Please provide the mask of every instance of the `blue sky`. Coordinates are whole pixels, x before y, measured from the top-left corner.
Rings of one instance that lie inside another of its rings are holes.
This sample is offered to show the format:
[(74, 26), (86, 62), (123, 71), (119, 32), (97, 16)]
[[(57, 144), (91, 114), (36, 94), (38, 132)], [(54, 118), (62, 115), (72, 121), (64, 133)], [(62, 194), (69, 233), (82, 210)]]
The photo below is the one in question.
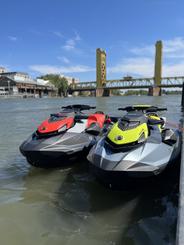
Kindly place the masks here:
[(131, 75), (135, 77), (149, 77), (153, 76), (154, 64), (154, 45), (157, 40), (163, 40), (164, 49), (163, 58), (164, 63), (163, 68), (163, 76), (167, 76), (184, 75), (184, 1), (176, 0), (64, 0), (33, 0), (29, 1), (21, 0), (1, 0), (0, 4), (1, 8), (0, 20), (1, 26), (0, 37), (0, 66), (4, 66), (11, 71), (18, 71), (27, 72), (34, 77), (48, 73), (60, 73), (65, 75), (76, 77), (83, 81), (96, 80), (95, 68), (96, 64), (96, 48), (100, 47), (106, 51), (107, 55), (107, 79), (121, 78), (127, 75)]

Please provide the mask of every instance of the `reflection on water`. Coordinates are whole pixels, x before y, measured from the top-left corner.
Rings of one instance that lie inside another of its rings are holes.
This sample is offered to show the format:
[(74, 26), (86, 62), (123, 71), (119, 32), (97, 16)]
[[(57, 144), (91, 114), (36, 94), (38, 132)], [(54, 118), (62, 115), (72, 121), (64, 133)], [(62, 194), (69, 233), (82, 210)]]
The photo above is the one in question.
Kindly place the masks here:
[(178, 184), (171, 179), (166, 183), (162, 182), (154, 187), (143, 190), (119, 191), (113, 191), (106, 188), (99, 184), (90, 173), (86, 162), (78, 162), (68, 168), (48, 170), (34, 168), (28, 165), (26, 161), (20, 154), (18, 148), (20, 144), (35, 128), (37, 124), (47, 117), (49, 113), (56, 112), (63, 105), (74, 103), (84, 103), (92, 105), (96, 105), (98, 110), (102, 110), (111, 114), (116, 115), (123, 112), (118, 112), (116, 108), (134, 103), (144, 103), (157, 105), (168, 106), (168, 112), (164, 113), (168, 120), (174, 123), (178, 123), (180, 116), (180, 98), (173, 96), (156, 97), (126, 97), (49, 99), (3, 100), (0, 101), (0, 182), (1, 189), (0, 202), (0, 244), (9, 244), (13, 245), (26, 244), (51, 244), (56, 245), (67, 244), (71, 245), (76, 244), (100, 245), (106, 244), (110, 245), (121, 244), (129, 245), (150, 244), (174, 244), (176, 224), (177, 212)]

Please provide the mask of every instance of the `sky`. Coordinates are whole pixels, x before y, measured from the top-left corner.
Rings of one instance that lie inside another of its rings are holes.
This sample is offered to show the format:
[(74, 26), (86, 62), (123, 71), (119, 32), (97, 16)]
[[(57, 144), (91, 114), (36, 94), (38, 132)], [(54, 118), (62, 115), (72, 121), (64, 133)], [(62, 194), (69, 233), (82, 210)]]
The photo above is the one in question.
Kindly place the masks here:
[(105, 50), (107, 55), (107, 79), (119, 79), (125, 76), (142, 77), (153, 77), (154, 69), (155, 44), (157, 40), (163, 40), (163, 76), (184, 76), (184, 0), (33, 0), (29, 1), (23, 0), (0, 0), (0, 27), (0, 66), (5, 67), (10, 71), (26, 72), (34, 78), (49, 73), (59, 73), (63, 75), (78, 78), (82, 81), (92, 81), (96, 80), (96, 49), (101, 48)]

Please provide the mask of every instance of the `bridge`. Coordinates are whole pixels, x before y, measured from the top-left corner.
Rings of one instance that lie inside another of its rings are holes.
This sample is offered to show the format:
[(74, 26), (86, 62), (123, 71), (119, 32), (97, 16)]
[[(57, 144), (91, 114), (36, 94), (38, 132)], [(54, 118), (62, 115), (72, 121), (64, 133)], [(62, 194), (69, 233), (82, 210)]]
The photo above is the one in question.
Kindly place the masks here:
[(111, 91), (111, 90), (134, 89), (147, 89), (149, 90), (148, 94), (155, 96), (161, 95), (161, 88), (182, 88), (184, 81), (184, 76), (162, 77), (162, 42), (157, 40), (156, 45), (155, 60), (155, 66), (154, 77), (148, 78), (135, 78), (128, 76), (122, 79), (106, 80), (106, 52), (100, 49), (97, 49), (96, 58), (96, 77), (97, 77), (96, 81), (92, 81), (77, 83), (78, 84), (73, 83), (69, 89), (69, 93), (78, 92), (88, 91), (95, 92), (97, 96), (109, 96)]
[[(105, 89), (109, 90), (120, 89), (150, 89), (150, 88), (155, 86), (155, 82), (154, 77), (150, 78), (134, 78), (130, 79), (122, 78), (124, 79), (107, 80), (105, 86), (99, 87), (97, 88), (100, 89)], [(184, 76), (181, 76), (177, 77), (162, 77), (161, 80), (161, 84), (158, 85), (158, 87), (163, 88), (182, 88), (184, 81)], [(97, 86), (97, 85), (96, 81), (90, 81), (88, 82), (82, 82), (74, 85), (70, 88), (71, 92), (75, 92), (75, 91), (79, 92), (84, 91), (95, 91)]]

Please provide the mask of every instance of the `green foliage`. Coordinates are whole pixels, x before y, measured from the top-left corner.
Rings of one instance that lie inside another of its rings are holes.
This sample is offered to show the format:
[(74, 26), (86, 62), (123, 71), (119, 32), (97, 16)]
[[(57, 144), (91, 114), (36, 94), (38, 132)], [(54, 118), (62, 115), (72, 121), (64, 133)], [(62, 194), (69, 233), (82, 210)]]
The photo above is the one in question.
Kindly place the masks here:
[(124, 95), (147, 95), (148, 93), (148, 91), (144, 90), (127, 90)]
[(121, 95), (121, 91), (119, 90), (113, 89), (112, 91), (111, 89), (111, 94), (115, 96), (120, 96)]
[(162, 94), (170, 95), (181, 94), (182, 94), (182, 91), (180, 90), (174, 90), (162, 89)]
[(68, 86), (68, 82), (66, 78), (64, 77), (59, 76), (61, 75), (55, 74), (49, 74), (45, 75), (40, 77), (40, 78), (45, 80), (49, 80), (58, 90), (58, 95), (61, 96), (63, 94), (65, 97), (67, 94)]

